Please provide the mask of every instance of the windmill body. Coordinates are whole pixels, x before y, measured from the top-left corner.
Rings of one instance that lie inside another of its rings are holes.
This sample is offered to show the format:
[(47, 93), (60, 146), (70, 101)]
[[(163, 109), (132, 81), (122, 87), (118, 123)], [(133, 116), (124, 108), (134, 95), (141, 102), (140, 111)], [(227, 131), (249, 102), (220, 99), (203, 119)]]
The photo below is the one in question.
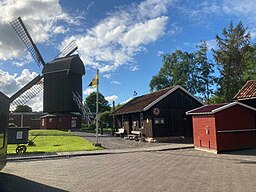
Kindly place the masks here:
[(62, 129), (69, 128), (79, 128), (81, 124), (81, 110), (74, 99), (74, 93), (82, 98), (82, 76), (85, 75), (85, 70), (83, 62), (78, 55), (71, 55), (78, 49), (74, 41), (73, 41), (58, 54), (53, 61), (46, 63), (40, 53), (27, 30), (21, 18), (18, 18), (10, 23), (19, 36), (20, 38), (31, 54), (35, 61), (39, 66), (43, 66), (42, 74), (41, 74), (30, 82), (22, 89), (16, 93), (11, 102), (16, 100), (16, 103), (23, 104), (20, 98), (27, 98), (35, 95), (35, 91), (31, 91), (33, 87), (39, 84), (40, 85), (43, 80), (43, 87), (44, 91), (43, 98), (43, 111), (49, 114), (42, 117), (41, 120), (41, 128), (58, 128)]
[(56, 59), (49, 63), (45, 65), (42, 72), (44, 77), (44, 95), (43, 108), (44, 112), (51, 113), (62, 113), (79, 112), (79, 109), (77, 105), (73, 100), (73, 92), (78, 93), (81, 97), (82, 93), (82, 76), (85, 75), (85, 69), (83, 63), (78, 55), (73, 55), (67, 57)]

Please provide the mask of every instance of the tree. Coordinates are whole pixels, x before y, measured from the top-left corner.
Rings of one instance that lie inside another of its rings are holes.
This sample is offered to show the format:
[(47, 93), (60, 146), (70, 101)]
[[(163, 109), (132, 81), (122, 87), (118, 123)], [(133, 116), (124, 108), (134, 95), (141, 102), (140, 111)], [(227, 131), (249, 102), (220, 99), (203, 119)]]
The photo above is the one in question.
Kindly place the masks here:
[(250, 48), (248, 55), (248, 62), (245, 69), (243, 76), (244, 83), (245, 82), (249, 80), (253, 80), (256, 79), (256, 44), (253, 44)]
[[(91, 93), (88, 97), (87, 97), (85, 101), (91, 112), (95, 113), (96, 111), (96, 92)], [(102, 113), (100, 112), (110, 111), (111, 107), (109, 106), (108, 102), (105, 98), (100, 92), (99, 94), (99, 112)]]
[(17, 112), (32, 112), (32, 108), (27, 105), (18, 105), (14, 111)]
[(196, 58), (196, 62), (197, 64), (195, 70), (197, 76), (196, 80), (197, 84), (197, 90), (198, 94), (202, 95), (204, 101), (206, 101), (206, 103), (209, 103), (210, 95), (213, 94), (213, 90), (212, 87), (214, 83), (214, 79), (213, 72), (214, 72), (213, 67), (214, 66), (213, 63), (209, 62), (207, 56), (207, 46), (205, 41), (201, 41), (200, 45), (198, 46), (197, 47)]
[(220, 76), (217, 80), (218, 90), (217, 94), (220, 98), (222, 97), (227, 102), (232, 101), (233, 96), (237, 93), (244, 83), (243, 77), (246, 66), (248, 62), (248, 54), (250, 39), (250, 33), (245, 31), (248, 30), (243, 27), (242, 21), (241, 23), (240, 21), (234, 29), (232, 21), (228, 29), (224, 28), (222, 33), (223, 37), (216, 35), (216, 39), (218, 48), (213, 51), (214, 58), (218, 66), (220, 72)]
[(174, 53), (170, 54), (171, 55), (167, 54), (162, 55), (163, 66), (161, 68), (158, 74), (151, 79), (150, 84), (150, 89), (151, 91), (156, 90), (158, 90), (172, 86), (178, 85), (182, 86), (193, 94), (197, 93), (196, 92), (196, 84), (195, 79), (196, 77), (194, 72), (195, 64), (195, 57), (194, 53), (183, 52), (177, 49)]
[(112, 128), (113, 120), (113, 119), (111, 115), (110, 116), (110, 111), (104, 111), (106, 112), (102, 112), (99, 116), (99, 121), (103, 123), (105, 123), (103, 124), (107, 127), (111, 126)]

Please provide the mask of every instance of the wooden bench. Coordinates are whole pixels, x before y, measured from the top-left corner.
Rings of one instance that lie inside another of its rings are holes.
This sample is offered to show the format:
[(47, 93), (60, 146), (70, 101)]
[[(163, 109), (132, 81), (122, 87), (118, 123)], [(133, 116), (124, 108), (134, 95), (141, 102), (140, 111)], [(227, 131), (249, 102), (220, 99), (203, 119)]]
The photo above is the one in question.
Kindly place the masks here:
[(131, 134), (128, 135), (128, 138), (131, 140), (138, 140), (139, 137), (141, 137), (141, 132), (139, 131), (131, 131)]
[(125, 130), (124, 128), (119, 128), (117, 132), (115, 132), (115, 136), (120, 136), (120, 137), (124, 136)]

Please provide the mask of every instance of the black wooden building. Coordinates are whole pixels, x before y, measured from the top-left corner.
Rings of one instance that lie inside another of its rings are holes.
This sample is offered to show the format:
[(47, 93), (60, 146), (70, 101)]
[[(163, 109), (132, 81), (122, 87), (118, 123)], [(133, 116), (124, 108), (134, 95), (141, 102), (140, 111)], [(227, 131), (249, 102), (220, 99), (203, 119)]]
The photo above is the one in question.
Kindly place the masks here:
[(62, 113), (77, 112), (79, 111), (78, 107), (76, 103), (73, 99), (73, 92), (77, 93), (82, 97), (82, 77), (85, 73), (85, 69), (83, 63), (78, 55), (73, 55), (67, 57), (56, 59), (44, 66), (42, 73), (43, 73), (44, 77), (44, 92), (43, 111), (49, 113)]
[(116, 127), (125, 129), (125, 134), (129, 134), (133, 131), (140, 131), (144, 137), (150, 140), (154, 139), (159, 141), (168, 140), (172, 138), (181, 136), (188, 137), (192, 137), (192, 122), (191, 117), (185, 115), (186, 111), (199, 107), (203, 105), (203, 103), (178, 84), (177, 86), (172, 87), (148, 94), (134, 98), (123, 106), (112, 113), (116, 121)]
[(1, 92), (0, 93), (0, 170), (3, 168), (6, 163), (7, 142), (7, 138), (8, 120), (9, 110), (10, 100), (8, 97)]

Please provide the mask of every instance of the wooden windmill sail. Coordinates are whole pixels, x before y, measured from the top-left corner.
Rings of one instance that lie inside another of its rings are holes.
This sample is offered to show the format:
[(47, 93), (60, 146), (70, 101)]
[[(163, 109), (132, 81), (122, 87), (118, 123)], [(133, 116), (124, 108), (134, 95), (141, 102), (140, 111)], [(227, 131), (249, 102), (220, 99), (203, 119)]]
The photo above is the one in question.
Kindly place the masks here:
[(73, 99), (73, 92), (75, 92), (81, 96), (82, 94), (82, 77), (85, 73), (84, 65), (79, 56), (77, 55), (71, 55), (77, 50), (77, 46), (74, 40), (67, 46), (56, 56), (54, 60), (48, 63), (45, 62), (42, 56), (24, 24), (20, 17), (10, 23), (28, 50), (39, 67), (43, 67), (42, 73), (40, 74), (25, 86), (11, 97), (11, 110), (15, 109), (15, 106), (20, 105), (24, 105), (32, 98), (36, 95), (44, 88), (44, 96), (43, 100), (44, 112), (53, 113), (61, 113), (76, 112), (80, 110), (76, 103)]

